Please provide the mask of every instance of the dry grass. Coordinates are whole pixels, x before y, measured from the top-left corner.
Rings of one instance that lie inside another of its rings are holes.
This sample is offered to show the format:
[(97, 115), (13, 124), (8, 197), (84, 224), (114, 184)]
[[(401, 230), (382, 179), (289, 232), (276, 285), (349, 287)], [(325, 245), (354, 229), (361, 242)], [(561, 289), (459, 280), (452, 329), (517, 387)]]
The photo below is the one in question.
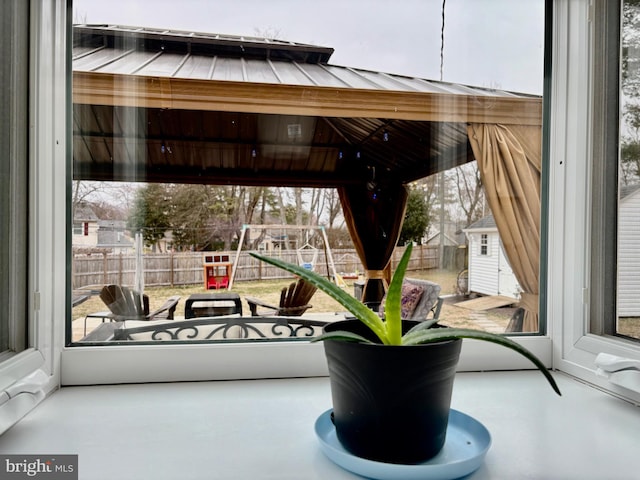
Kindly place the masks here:
[(636, 317), (623, 317), (618, 319), (618, 333), (623, 335), (637, 339), (640, 339), (640, 318)]
[[(239, 294), (243, 302), (243, 311), (245, 315), (249, 315), (249, 307), (245, 300), (246, 296), (255, 297), (272, 304), (278, 305), (281, 289), (291, 283), (292, 279), (283, 280), (240, 282), (234, 283), (232, 291)], [(165, 299), (173, 295), (178, 295), (182, 297), (176, 312), (176, 317), (184, 317), (184, 300), (193, 294), (207, 292), (202, 284), (180, 287), (150, 287), (144, 290), (150, 299), (150, 309), (153, 310), (161, 306)], [(477, 323), (476, 316), (466, 309), (454, 306), (453, 297), (444, 302), (440, 317), (443, 324), (471, 328), (485, 328)], [(457, 271), (431, 270), (410, 272), (407, 276), (416, 278), (427, 279), (442, 285), (442, 295), (448, 296), (455, 293)], [(81, 338), (83, 318), (88, 314), (107, 310), (105, 306), (99, 297), (95, 296), (73, 309), (74, 328), (78, 333), (74, 333), (74, 339)], [(345, 311), (343, 307), (323, 292), (319, 291), (311, 299), (312, 308), (308, 313), (336, 312)], [(480, 316), (496, 324), (494, 330), (504, 330), (514, 309), (502, 308), (485, 312)], [(346, 280), (347, 286), (346, 291), (353, 294), (354, 290), (353, 286), (354, 280)]]

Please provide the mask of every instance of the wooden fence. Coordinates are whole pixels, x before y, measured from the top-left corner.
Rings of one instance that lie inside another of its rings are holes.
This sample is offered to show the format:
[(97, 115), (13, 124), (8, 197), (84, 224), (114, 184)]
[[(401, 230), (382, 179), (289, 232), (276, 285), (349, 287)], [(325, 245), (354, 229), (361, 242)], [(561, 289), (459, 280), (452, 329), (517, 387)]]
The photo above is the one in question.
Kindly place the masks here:
[[(72, 263), (72, 283), (73, 289), (111, 284), (133, 285), (135, 274), (135, 255), (103, 254), (81, 255), (75, 254)], [(189, 252), (185, 253), (144, 254), (144, 281), (146, 286), (173, 286), (203, 284), (204, 280), (203, 262), (204, 252)], [(290, 276), (287, 272), (259, 261), (250, 256), (248, 252), (241, 252), (236, 267), (235, 282), (285, 278)], [(413, 271), (439, 268), (438, 246), (415, 246), (407, 269)], [(355, 251), (333, 249), (332, 254), (336, 271), (342, 275), (361, 274), (365, 271)], [(332, 273), (324, 251), (319, 250), (313, 267), (316, 272), (331, 277)], [(297, 250), (278, 251), (273, 255), (286, 261), (298, 264), (300, 260)], [(404, 251), (404, 247), (397, 247), (392, 258), (392, 270), (397, 265)], [(236, 252), (215, 252), (216, 255), (227, 255), (235, 262)]]

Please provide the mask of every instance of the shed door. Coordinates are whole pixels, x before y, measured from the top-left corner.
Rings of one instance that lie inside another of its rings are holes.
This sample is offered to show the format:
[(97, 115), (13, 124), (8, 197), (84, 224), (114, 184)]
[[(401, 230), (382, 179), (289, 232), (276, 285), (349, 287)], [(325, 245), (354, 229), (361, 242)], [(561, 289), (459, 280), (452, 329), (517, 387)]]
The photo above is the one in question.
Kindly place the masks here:
[(508, 261), (507, 260), (503, 250), (502, 245), (500, 245), (498, 267), (498, 294), (515, 298), (519, 298), (520, 287), (512, 270)]

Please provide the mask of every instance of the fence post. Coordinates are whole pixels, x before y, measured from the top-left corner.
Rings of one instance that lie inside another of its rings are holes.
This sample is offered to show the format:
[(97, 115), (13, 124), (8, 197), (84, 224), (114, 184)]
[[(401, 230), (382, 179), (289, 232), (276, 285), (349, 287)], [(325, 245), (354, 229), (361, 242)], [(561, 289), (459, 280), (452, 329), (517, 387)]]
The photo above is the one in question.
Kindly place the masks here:
[(121, 285), (123, 284), (123, 255), (121, 251), (119, 254), (118, 277), (120, 286)]
[(104, 285), (108, 285), (108, 277), (107, 279), (108, 271), (107, 260), (107, 256), (106, 252), (103, 252), (103, 283)]
[(72, 289), (76, 289), (77, 282), (76, 279), (76, 253), (72, 251), (72, 273), (71, 271), (72, 278), (72, 282), (71, 280), (72, 285)]
[(171, 287), (174, 287), (174, 256), (173, 249), (170, 253), (169, 257), (170, 263), (170, 283)]

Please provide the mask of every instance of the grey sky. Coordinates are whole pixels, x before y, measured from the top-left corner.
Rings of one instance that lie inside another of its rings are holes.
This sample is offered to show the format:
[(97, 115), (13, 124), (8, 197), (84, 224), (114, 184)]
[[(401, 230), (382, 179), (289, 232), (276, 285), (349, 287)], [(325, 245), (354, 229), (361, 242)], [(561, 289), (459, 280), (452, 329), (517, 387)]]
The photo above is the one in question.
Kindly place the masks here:
[[(276, 34), (279, 39), (332, 47), (336, 50), (329, 63), (438, 80), (440, 76), (440, 37), (442, 0), (74, 0), (74, 21), (152, 27), (237, 35)], [(542, 91), (544, 0), (447, 0), (445, 14), (444, 81), (538, 94)]]

